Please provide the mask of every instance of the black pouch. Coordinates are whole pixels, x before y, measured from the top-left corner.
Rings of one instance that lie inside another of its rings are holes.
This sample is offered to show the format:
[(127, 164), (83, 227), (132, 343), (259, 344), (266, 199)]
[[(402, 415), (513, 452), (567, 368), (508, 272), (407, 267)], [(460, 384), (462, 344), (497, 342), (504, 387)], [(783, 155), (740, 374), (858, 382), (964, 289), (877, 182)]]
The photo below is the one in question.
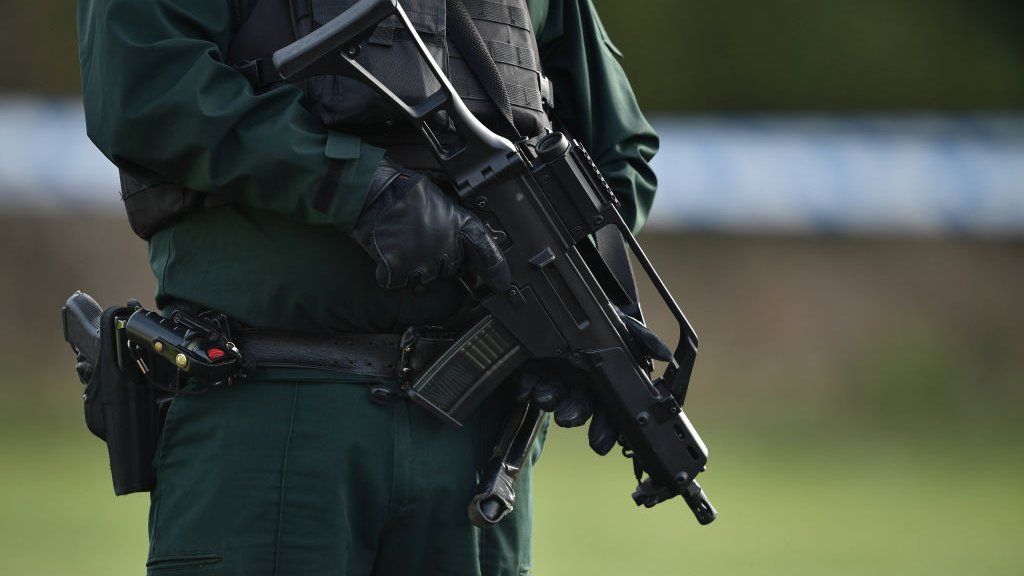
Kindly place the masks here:
[(186, 215), (201, 209), (206, 205), (206, 194), (178, 186), (166, 184), (162, 185), (148, 185), (130, 175), (127, 171), (120, 170), (121, 195), (131, 228), (136, 235), (145, 240), (149, 240), (155, 233)]
[(142, 375), (132, 368), (122, 369), (118, 361), (118, 344), (114, 325), (116, 316), (126, 316), (132, 309), (124, 307), (112, 307), (105, 310), (101, 318), (99, 359), (85, 388), (84, 401), (85, 421), (89, 430), (107, 443), (114, 492), (118, 495), (150, 491), (155, 485), (156, 480), (153, 463), (161, 421), (161, 411), (158, 401), (159, 391), (145, 382)]

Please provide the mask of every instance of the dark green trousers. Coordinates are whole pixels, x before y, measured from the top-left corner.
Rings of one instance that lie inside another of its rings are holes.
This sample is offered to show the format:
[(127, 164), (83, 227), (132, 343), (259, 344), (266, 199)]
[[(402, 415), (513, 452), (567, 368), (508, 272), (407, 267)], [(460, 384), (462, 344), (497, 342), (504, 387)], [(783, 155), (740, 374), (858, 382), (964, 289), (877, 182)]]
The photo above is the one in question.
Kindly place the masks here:
[(516, 576), (529, 573), (531, 517), (529, 468), (521, 475), (515, 511), (494, 529), (480, 530), (468, 523), (467, 508), (482, 466), (494, 445), (501, 419), (502, 392), (488, 400), (461, 430), (454, 430), (401, 396), (381, 404), (371, 402), (368, 383), (351, 380), (317, 381), (295, 371), (282, 372), (198, 395), (179, 396), (171, 404), (157, 455), (158, 485), (151, 497), (148, 575), (210, 574), (304, 576), (397, 576), (401, 575)]

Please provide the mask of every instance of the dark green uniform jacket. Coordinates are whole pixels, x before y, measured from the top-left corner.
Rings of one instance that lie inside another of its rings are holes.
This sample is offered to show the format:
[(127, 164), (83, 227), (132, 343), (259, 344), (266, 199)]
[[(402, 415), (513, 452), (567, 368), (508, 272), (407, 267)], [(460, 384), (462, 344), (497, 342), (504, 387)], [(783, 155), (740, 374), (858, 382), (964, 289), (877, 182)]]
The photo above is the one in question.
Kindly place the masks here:
[[(459, 308), (464, 293), (454, 281), (437, 282), (419, 290), (385, 292), (375, 285), (372, 262), (348, 236), (362, 205), (371, 175), (384, 152), (348, 134), (327, 131), (300, 103), (301, 91), (289, 85), (256, 95), (243, 76), (224, 62), (232, 25), (232, 3), (227, 0), (79, 0), (78, 11), (81, 72), (89, 137), (110, 160), (153, 183), (170, 183), (226, 197), (233, 205), (196, 213), (154, 235), (150, 243), (150, 263), (158, 279), (158, 304), (185, 301), (212, 308), (257, 327), (310, 330), (392, 332), (414, 324), (441, 322)], [(655, 178), (648, 164), (659, 142), (641, 113), (618, 59), (621, 55), (609, 39), (590, 0), (529, 0), (529, 8), (539, 42), (543, 67), (555, 86), (556, 113), (590, 151), (624, 204), (624, 216), (639, 228), (654, 198)], [(331, 158), (345, 162), (333, 204), (323, 213), (313, 208), (312, 198)]]

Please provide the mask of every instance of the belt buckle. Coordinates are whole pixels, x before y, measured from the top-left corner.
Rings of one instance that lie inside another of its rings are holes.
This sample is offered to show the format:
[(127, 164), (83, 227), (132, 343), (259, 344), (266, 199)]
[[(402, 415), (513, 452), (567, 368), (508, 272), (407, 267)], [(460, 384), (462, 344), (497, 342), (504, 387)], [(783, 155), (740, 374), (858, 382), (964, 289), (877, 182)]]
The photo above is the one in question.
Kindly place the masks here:
[(427, 349), (429, 353), (429, 342), (432, 337), (443, 337), (451, 333), (450, 331), (442, 327), (431, 325), (420, 325), (407, 328), (400, 338), (400, 353), (398, 362), (396, 366), (396, 377), (402, 389), (407, 390), (411, 387), (417, 375), (417, 370), (422, 370), (428, 367), (423, 365), (422, 358), (416, 358), (417, 346), (422, 340), (426, 339), (428, 343)]
[(400, 351), (399, 361), (396, 365), (396, 378), (403, 390), (407, 390), (411, 385), (414, 371), (411, 362), (413, 353), (420, 336), (418, 328), (414, 326), (409, 326), (402, 335), (399, 343)]

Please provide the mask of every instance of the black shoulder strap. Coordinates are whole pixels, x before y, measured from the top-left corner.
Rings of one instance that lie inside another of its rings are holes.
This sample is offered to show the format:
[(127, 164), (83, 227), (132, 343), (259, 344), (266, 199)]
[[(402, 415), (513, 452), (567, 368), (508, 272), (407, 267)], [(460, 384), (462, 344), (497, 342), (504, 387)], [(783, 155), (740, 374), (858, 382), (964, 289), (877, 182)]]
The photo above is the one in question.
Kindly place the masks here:
[(447, 24), (447, 35), (465, 59), (467, 64), (499, 111), (506, 124), (502, 135), (515, 141), (521, 140), (521, 136), (514, 123), (511, 104), (505, 85), (484, 40), (475, 25), (467, 9), (461, 0), (446, 0)]

